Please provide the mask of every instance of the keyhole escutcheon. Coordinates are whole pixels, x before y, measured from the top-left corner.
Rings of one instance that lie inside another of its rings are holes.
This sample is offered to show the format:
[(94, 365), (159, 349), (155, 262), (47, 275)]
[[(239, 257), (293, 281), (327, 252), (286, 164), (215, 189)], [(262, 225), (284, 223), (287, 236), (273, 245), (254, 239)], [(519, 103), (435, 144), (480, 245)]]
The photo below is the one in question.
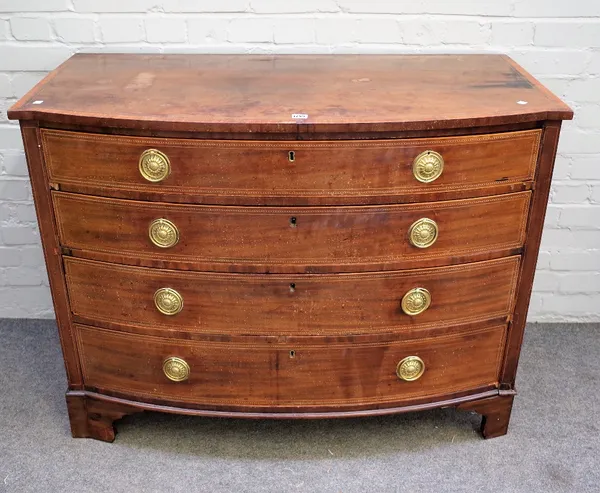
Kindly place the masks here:
[(289, 162), (294, 162), (295, 160), (295, 151), (289, 151), (288, 154), (288, 158)]

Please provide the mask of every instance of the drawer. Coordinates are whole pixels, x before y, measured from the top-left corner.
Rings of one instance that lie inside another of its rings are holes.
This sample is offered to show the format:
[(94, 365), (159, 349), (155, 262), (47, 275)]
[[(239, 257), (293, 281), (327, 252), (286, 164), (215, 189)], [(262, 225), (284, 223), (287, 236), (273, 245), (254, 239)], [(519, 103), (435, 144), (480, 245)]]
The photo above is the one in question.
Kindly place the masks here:
[(351, 204), (384, 203), (418, 200), (418, 195), (470, 190), (533, 180), (542, 130), (436, 138), (347, 141), (236, 141), (151, 138), (95, 134), (41, 129), (43, 149), (50, 181), (64, 189), (102, 195), (146, 199), (153, 194), (162, 194), (165, 201), (261, 205), (307, 205), (339, 203)]
[(234, 274), (173, 271), (126, 266), (65, 257), (64, 262), (71, 310), (78, 321), (85, 323), (110, 323), (146, 330), (154, 329), (219, 334), (273, 335), (336, 335), (391, 332), (396, 330), (438, 327), (509, 316), (511, 312), (520, 258), (514, 257), (449, 267), (418, 270), (334, 275), (320, 274)]
[(180, 340), (117, 332), (80, 325), (75, 325), (85, 387), (104, 392), (114, 392), (131, 396), (204, 405), (298, 407), (384, 405), (496, 386), (505, 338), (505, 325), (481, 328), (444, 336), (379, 343), (348, 343), (292, 345), (255, 342), (237, 343)]
[(53, 197), (61, 244), (79, 256), (90, 256), (103, 260), (150, 266), (236, 272), (333, 272), (400, 269), (462, 262), (518, 253), (524, 242), (530, 191), (491, 197), (430, 203), (377, 206), (342, 207), (297, 207), (293, 208), (212, 206), (151, 203), (54, 192)]

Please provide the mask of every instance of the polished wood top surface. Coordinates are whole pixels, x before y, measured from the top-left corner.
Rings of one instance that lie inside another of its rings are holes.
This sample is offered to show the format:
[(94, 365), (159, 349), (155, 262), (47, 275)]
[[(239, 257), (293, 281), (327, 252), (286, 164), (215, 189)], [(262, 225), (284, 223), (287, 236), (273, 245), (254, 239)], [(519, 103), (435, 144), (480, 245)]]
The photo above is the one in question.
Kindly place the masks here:
[[(7, 112), (11, 119), (149, 130), (183, 131), (300, 133), (321, 132), (368, 132), (422, 130), (512, 124), (523, 122), (571, 119), (572, 111), (508, 57), (499, 55), (211, 55), (77, 54), (65, 62)], [(293, 118), (292, 114), (305, 114), (306, 118)]]

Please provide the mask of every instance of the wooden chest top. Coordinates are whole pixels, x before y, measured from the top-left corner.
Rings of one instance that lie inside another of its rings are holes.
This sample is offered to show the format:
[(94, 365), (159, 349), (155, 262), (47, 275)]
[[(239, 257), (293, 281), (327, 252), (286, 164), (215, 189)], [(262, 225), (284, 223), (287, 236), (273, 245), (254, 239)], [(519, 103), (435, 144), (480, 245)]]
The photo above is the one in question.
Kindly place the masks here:
[(509, 58), (502, 55), (224, 55), (179, 55), (77, 54), (64, 63), (9, 111), (9, 118), (120, 128), (205, 132), (309, 133), (318, 132), (374, 132), (420, 130), (512, 124), (545, 120), (572, 119), (572, 111)]

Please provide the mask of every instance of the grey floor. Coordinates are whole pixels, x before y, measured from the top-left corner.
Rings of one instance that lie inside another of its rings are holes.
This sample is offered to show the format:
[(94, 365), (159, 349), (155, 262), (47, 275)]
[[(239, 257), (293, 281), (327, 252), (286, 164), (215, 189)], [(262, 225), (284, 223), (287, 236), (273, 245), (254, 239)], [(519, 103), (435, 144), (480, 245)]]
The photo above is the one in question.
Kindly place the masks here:
[(64, 395), (66, 383), (54, 321), (0, 320), (0, 492), (278, 492), (445, 492), (600, 492), (600, 404), (600, 325), (529, 325), (518, 380), (519, 391), (508, 436), (483, 442), (476, 433), (479, 416), (450, 409), (379, 418), (321, 421), (252, 421), (198, 418), (144, 413), (118, 422), (118, 437), (113, 444), (70, 438)]

